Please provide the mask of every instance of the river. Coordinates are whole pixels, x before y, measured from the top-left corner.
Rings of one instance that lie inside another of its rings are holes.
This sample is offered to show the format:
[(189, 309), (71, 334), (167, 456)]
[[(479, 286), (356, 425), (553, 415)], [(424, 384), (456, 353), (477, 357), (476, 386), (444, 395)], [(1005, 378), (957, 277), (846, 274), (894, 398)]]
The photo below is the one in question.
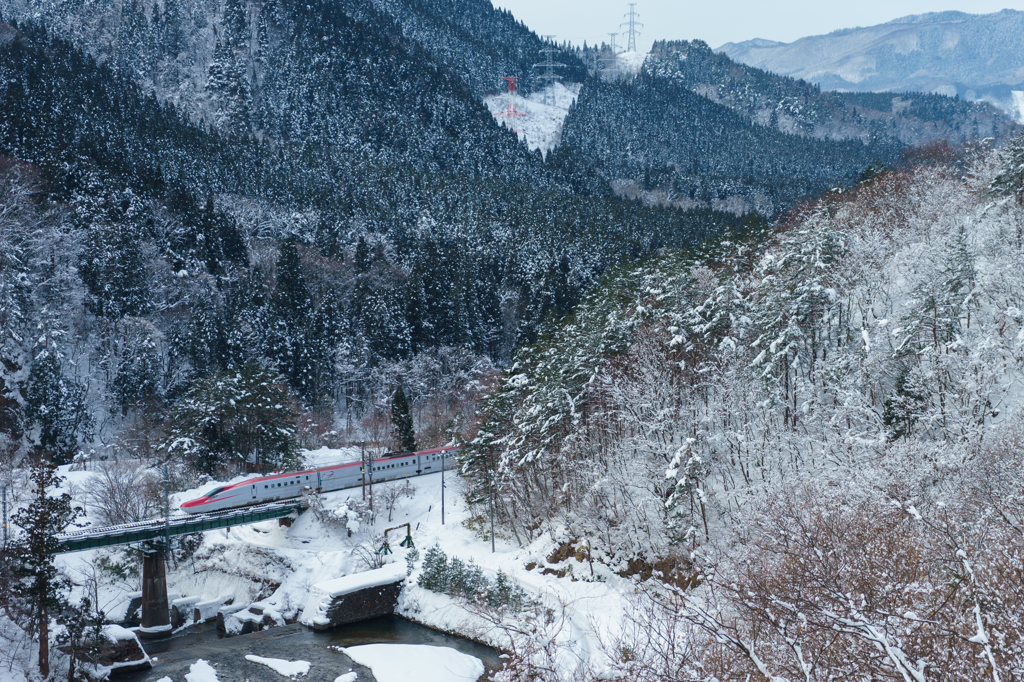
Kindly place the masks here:
[(154, 661), (152, 670), (120, 676), (116, 679), (126, 682), (154, 682), (168, 676), (174, 682), (184, 682), (192, 664), (203, 658), (215, 668), (220, 682), (283, 682), (283, 678), (271, 668), (244, 659), (249, 654), (272, 658), (307, 661), (311, 663), (309, 674), (301, 678), (302, 682), (333, 682), (339, 676), (351, 671), (358, 672), (357, 682), (373, 682), (374, 678), (368, 669), (353, 662), (338, 649), (343, 647), (374, 643), (422, 644), (449, 647), (483, 660), (488, 673), (500, 667), (499, 653), (490, 647), (430, 629), (398, 616), (386, 616), (322, 632), (315, 632), (299, 624), (270, 628), (260, 632), (228, 638), (222, 637), (212, 624), (195, 627), (167, 639), (142, 643)]

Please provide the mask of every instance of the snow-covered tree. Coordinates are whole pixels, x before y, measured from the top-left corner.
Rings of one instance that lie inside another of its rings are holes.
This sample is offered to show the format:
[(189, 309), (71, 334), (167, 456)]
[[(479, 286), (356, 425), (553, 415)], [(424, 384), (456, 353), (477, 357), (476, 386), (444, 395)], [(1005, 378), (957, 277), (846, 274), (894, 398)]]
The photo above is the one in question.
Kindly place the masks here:
[(263, 472), (297, 464), (296, 413), (287, 387), (280, 382), (274, 373), (250, 362), (211, 376), (197, 382), (175, 406), (169, 419), (168, 434), (162, 446), (172, 456), (176, 456), (203, 473), (215, 475), (225, 469)]
[(69, 492), (54, 493), (64, 480), (58, 475), (56, 467), (43, 457), (38, 457), (32, 466), (31, 475), (32, 492), (27, 505), (16, 512), (11, 520), (23, 533), (15, 540), (16, 548), (7, 555), (14, 563), (12, 589), (30, 616), (32, 630), (39, 642), (38, 664), (40, 673), (45, 679), (49, 674), (50, 621), (66, 608), (71, 581), (59, 571), (54, 561), (59, 545), (57, 536), (75, 522), (82, 511), (73, 506)]
[(391, 420), (394, 438), (402, 451), (416, 451), (416, 443), (412, 415), (403, 389), (400, 384), (391, 398)]

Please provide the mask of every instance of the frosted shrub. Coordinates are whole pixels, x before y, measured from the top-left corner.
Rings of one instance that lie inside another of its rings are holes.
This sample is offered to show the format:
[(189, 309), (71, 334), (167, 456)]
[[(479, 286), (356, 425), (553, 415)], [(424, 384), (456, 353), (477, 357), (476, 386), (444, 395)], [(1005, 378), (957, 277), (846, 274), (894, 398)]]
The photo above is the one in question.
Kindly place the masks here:
[(433, 592), (447, 593), (447, 555), (435, 545), (427, 551), (423, 562), (422, 571), (418, 581), (418, 585)]
[(85, 498), (100, 522), (105, 525), (115, 525), (141, 521), (154, 517), (162, 512), (162, 505), (160, 483), (155, 473), (147, 467), (137, 462), (126, 460), (104, 461), (89, 479), (84, 488)]
[(466, 599), (471, 602), (495, 609), (510, 608), (515, 611), (520, 611), (530, 605), (530, 600), (522, 588), (514, 584), (505, 572), (499, 571), (493, 583), (486, 577), (480, 567), (471, 562), (466, 564), (456, 557), (450, 558), (436, 545), (428, 550), (423, 562), (423, 569), (417, 582), (419, 586), (432, 591)]
[(419, 559), (419, 551), (413, 546), (406, 554), (405, 558), (407, 566), (407, 576), (410, 576), (414, 570), (416, 561)]

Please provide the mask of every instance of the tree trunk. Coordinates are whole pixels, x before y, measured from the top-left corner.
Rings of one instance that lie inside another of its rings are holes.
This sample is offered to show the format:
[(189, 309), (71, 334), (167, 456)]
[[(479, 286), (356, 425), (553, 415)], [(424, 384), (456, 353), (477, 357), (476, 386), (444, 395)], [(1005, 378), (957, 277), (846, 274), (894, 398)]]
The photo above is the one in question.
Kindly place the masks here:
[(41, 676), (45, 679), (49, 674), (49, 662), (48, 657), (49, 653), (48, 618), (48, 611), (45, 606), (40, 605), (39, 614), (39, 668)]

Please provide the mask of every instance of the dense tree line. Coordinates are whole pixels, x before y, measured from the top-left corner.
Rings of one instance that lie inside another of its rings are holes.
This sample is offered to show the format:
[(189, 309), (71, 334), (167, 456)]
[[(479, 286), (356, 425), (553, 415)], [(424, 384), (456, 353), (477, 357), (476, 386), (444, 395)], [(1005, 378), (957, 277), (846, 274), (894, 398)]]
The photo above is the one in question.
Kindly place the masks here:
[[(392, 16), (406, 35), (420, 42), (439, 62), (451, 65), (477, 95), (481, 96), (505, 89), (500, 76), (514, 75), (519, 77), (519, 89), (527, 93), (534, 91), (542, 85), (537, 79), (540, 71), (534, 66), (543, 60), (539, 50), (549, 47), (558, 48), (559, 44), (546, 42), (513, 16), (509, 10), (494, 7), (488, 0), (375, 0), (375, 6)], [(553, 60), (561, 65), (557, 74), (568, 82), (582, 82), (588, 75), (587, 68), (570, 46), (562, 44), (562, 49), (553, 54)]]

